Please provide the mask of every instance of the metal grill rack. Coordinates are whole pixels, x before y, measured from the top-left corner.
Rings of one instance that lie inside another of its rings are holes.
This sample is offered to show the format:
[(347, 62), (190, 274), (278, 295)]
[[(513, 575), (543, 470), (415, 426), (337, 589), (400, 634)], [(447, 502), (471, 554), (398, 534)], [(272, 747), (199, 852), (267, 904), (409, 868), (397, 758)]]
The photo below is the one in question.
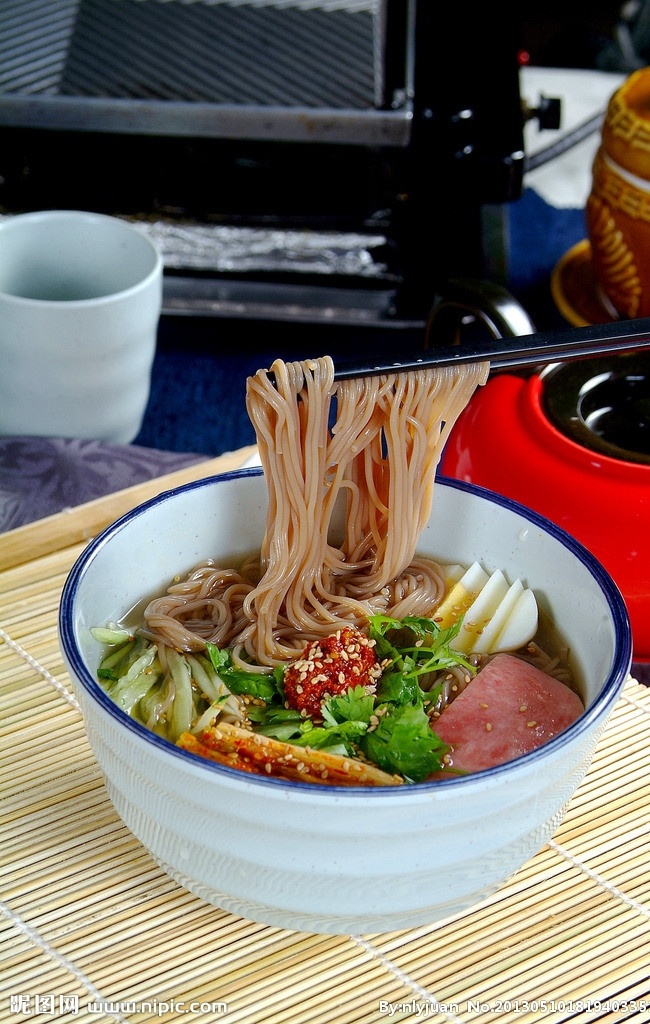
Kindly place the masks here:
[(405, 144), (410, 110), (407, 60), (401, 52), (401, 81), (386, 102), (385, 55), (385, 9), (382, 0), (321, 0), (318, 4), (293, 0), (244, 0), (45, 0), (4, 0), (0, 5), (0, 124), (28, 126), (228, 137), (324, 140), (338, 142)]

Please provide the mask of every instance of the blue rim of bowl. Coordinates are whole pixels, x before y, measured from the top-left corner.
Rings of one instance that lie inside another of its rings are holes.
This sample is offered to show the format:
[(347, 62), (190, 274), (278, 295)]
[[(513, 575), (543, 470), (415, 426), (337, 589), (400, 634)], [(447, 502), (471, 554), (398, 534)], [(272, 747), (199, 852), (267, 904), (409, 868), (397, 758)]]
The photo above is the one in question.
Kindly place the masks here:
[(161, 493), (120, 517), (92, 540), (73, 565), (63, 587), (58, 616), (59, 640), (68, 661), (87, 694), (114, 719), (146, 742), (170, 755), (208, 771), (253, 785), (276, 786), (313, 795), (317, 799), (325, 794), (383, 796), (453, 788), (499, 777), (519, 764), (532, 765), (547, 758), (553, 749), (558, 749), (589, 728), (607, 705), (613, 705), (629, 674), (632, 661), (632, 646), (629, 616), (621, 593), (608, 572), (583, 545), (557, 525), (529, 508), (484, 487), (441, 475), (436, 477), (436, 483), (475, 495), (518, 514), (553, 537), (573, 554), (593, 576), (608, 604), (612, 617), (615, 635), (619, 638), (608, 679), (596, 699), (571, 726), (537, 749), (504, 763), (467, 776), (400, 786), (329, 786), (246, 773), (186, 751), (152, 732), (120, 709), (88, 670), (76, 642), (72, 614), (75, 591), (89, 564), (108, 540), (134, 519), (175, 494), (203, 488), (219, 481), (262, 476), (262, 468), (253, 467), (207, 477)]

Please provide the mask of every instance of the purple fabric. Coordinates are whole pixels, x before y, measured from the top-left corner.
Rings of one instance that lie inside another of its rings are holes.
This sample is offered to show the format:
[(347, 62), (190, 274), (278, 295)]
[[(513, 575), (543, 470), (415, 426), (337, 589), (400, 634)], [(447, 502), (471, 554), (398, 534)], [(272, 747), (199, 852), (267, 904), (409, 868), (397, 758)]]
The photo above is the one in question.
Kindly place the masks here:
[(0, 533), (122, 489), (205, 460), (206, 455), (163, 451), (138, 446), (113, 444), (92, 440), (72, 440), (56, 438), (18, 436), (0, 438)]

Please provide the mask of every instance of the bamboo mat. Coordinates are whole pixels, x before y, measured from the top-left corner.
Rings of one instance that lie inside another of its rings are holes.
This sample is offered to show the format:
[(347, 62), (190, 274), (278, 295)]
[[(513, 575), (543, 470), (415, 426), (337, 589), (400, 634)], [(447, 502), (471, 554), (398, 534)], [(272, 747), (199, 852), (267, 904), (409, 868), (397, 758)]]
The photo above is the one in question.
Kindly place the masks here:
[[(595, 759), (554, 838), (487, 902), (446, 922), (414, 930), (366, 936), (316, 936), (259, 925), (218, 910), (185, 891), (162, 872), (116, 816), (85, 738), (82, 721), (59, 654), (56, 630), (58, 600), (67, 572), (93, 532), (137, 501), (188, 477), (186, 471), (120, 493), (0, 537), (0, 689), (3, 723), (0, 774), (2, 809), (0, 825), (0, 1021), (14, 1024), (24, 1019), (117, 1022), (183, 1021), (187, 1024), (350, 1024), (422, 1020), (468, 1024), (650, 1020), (650, 987), (647, 952), (650, 935), (650, 690), (629, 679), (599, 745)], [(192, 467), (197, 476), (237, 466), (251, 453), (247, 451)]]

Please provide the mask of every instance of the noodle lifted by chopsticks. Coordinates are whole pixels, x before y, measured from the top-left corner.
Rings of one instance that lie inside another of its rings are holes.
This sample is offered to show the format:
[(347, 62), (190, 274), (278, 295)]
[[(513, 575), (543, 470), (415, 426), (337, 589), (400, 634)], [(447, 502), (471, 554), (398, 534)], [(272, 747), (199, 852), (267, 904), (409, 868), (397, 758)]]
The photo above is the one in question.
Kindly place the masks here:
[[(270, 371), (260, 370), (247, 381), (246, 407), (255, 430), (269, 498), (265, 532), (258, 560), (251, 560), (238, 571), (218, 569), (212, 564), (199, 565), (185, 581), (169, 588), (167, 595), (151, 602), (145, 612), (148, 634), (185, 651), (202, 649), (207, 639), (221, 647), (234, 647), (234, 659), (269, 667), (297, 657), (307, 642), (349, 624), (363, 625), (370, 614), (383, 613), (396, 617), (429, 614), (439, 600), (445, 584), (436, 561), (414, 556), (419, 536), (430, 515), (436, 469), (449, 433), (477, 386), (486, 381), (490, 365), (482, 363), (368, 377), (335, 383), (332, 359), (325, 357), (301, 362), (274, 361)], [(333, 528), (342, 498), (345, 502), (341, 537), (335, 537)]]

